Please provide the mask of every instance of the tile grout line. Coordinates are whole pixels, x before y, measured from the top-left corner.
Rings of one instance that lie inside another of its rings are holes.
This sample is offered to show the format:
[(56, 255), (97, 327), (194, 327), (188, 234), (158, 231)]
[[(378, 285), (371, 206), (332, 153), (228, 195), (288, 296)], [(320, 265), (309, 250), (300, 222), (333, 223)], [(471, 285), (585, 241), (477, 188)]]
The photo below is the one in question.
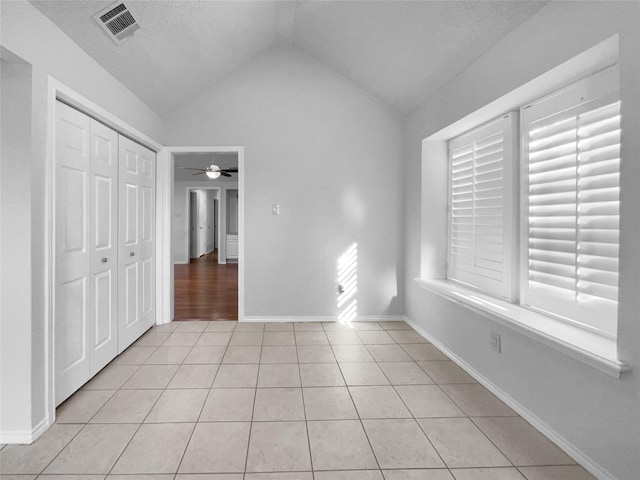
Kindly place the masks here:
[[(225, 346), (225, 349), (221, 358), (220, 359), (221, 364), (219, 364), (204, 401), (197, 419), (186, 443), (179, 462), (176, 468), (176, 471), (174, 475), (174, 480), (177, 478), (178, 473), (183, 462), (185, 456), (193, 437), (193, 435), (197, 427), (203, 411), (209, 398), (214, 383), (220, 371), (220, 368), (225, 355), (232, 337), (235, 332), (235, 326)], [(208, 325), (202, 333), (204, 334)], [(194, 346), (195, 349), (195, 343)]]
[[(251, 419), (249, 423), (249, 434), (247, 440), (247, 445), (245, 457), (245, 462), (243, 474), (243, 478), (245, 478), (247, 473), (248, 463), (251, 441), (251, 437), (253, 428), (255, 408), (256, 403), (257, 395), (258, 384), (260, 376), (260, 368), (261, 364), (258, 362), (258, 370), (256, 378), (256, 384), (254, 390), (254, 395), (253, 404), (251, 412)], [(260, 361), (262, 354), (262, 344), (264, 340), (264, 326), (263, 324), (262, 335), (262, 339), (260, 347), (260, 351), (259, 360)]]
[[(314, 469), (313, 464), (313, 459), (311, 451), (309, 428), (306, 410), (306, 406), (303, 386), (302, 385), (302, 376), (300, 368), (300, 364), (298, 360), (297, 365), (298, 373), (300, 380), (300, 391), (302, 398), (303, 413), (305, 425), (309, 455), (312, 478), (315, 479)], [(294, 335), (294, 343), (295, 341), (295, 333)], [(297, 356), (297, 348), (296, 350), (296, 358)]]
[[(369, 436), (365, 428), (361, 417), (356, 405), (354, 401), (348, 384), (340, 366), (340, 362), (337, 362), (338, 368), (344, 382), (345, 386), (355, 410), (361, 427), (374, 458), (376, 462), (377, 468), (378, 471), (383, 472), (379, 461), (371, 443)], [(335, 352), (333, 348), (333, 344), (329, 343), (335, 358)]]

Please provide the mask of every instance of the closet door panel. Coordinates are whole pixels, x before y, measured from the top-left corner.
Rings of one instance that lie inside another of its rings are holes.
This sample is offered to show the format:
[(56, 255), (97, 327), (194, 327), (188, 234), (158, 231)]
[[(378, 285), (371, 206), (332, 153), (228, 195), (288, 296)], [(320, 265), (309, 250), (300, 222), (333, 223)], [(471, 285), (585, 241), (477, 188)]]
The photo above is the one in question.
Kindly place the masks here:
[(55, 331), (55, 401), (59, 404), (90, 378), (90, 356), (88, 340), (92, 327), (90, 319), (91, 312), (88, 291), (90, 285), (89, 206), (89, 181), (91, 157), (90, 148), (90, 121), (88, 117), (64, 104), (56, 102), (55, 191), (55, 293), (54, 297)]
[(120, 192), (119, 222), (120, 226), (120, 297), (119, 351), (122, 351), (155, 323), (154, 296), (155, 283), (154, 258), (154, 220), (155, 154), (144, 147), (120, 135), (119, 143), (120, 159), (120, 170), (119, 174)]
[(155, 201), (155, 153), (137, 144), (139, 155), (139, 181), (141, 197), (140, 214), (140, 253), (141, 275), (140, 293), (141, 297), (140, 314), (142, 323), (147, 329), (155, 323)]
[(118, 156), (118, 133), (95, 120), (91, 120), (91, 236), (92, 248), (91, 261), (92, 289), (91, 293), (93, 329), (91, 340), (91, 375), (95, 374), (117, 355), (117, 281), (118, 255), (117, 246)]

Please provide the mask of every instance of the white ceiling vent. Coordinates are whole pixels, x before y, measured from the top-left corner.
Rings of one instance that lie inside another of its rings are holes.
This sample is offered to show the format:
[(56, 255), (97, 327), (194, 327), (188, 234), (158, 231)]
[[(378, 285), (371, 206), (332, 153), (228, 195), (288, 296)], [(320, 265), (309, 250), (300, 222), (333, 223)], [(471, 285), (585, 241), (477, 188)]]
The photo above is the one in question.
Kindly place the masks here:
[(113, 41), (119, 44), (132, 35), (140, 28), (139, 24), (129, 6), (122, 2), (116, 2), (94, 16), (95, 19)]

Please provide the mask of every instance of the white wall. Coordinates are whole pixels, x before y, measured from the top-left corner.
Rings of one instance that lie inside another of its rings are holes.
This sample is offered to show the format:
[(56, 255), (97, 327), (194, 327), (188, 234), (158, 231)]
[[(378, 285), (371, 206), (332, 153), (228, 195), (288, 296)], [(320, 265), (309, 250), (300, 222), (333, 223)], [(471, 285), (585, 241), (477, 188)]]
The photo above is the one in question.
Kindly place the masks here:
[[(18, 432), (29, 429), (32, 422), (30, 373), (32, 352), (30, 332), (20, 320), (31, 318), (31, 303), (27, 300), (31, 297), (30, 213), (30, 192), (28, 163), (31, 147), (31, 88), (32, 72), (30, 66), (12, 58), (13, 63), (1, 61), (0, 103), (0, 155), (2, 159), (0, 166), (0, 362), (2, 369), (0, 376), (0, 392), (4, 393), (0, 399), (0, 430), (4, 437), (4, 432)], [(6, 392), (23, 392), (23, 395), (13, 395)], [(25, 301), (15, 302), (15, 298), (23, 298)]]
[[(45, 261), (48, 244), (45, 229), (46, 196), (45, 173), (48, 165), (47, 149), (51, 143), (46, 130), (50, 113), (48, 109), (48, 76), (52, 76), (156, 141), (162, 141), (162, 120), (138, 98), (129, 91), (27, 1), (0, 1), (1, 45), (7, 51), (23, 59), (32, 69), (30, 147), (29, 155), (21, 159), (21, 169), (3, 176), (2, 183), (20, 185), (28, 196), (20, 205), (30, 222), (18, 222), (11, 226), (15, 237), (27, 239), (20, 249), (27, 277), (24, 282), (31, 287), (23, 289), (11, 298), (11, 307), (2, 307), (2, 322), (17, 322), (9, 341), (21, 342), (27, 337), (32, 343), (20, 346), (31, 353), (31, 369), (17, 362), (27, 362), (21, 358), (8, 362), (2, 361), (0, 376), (4, 378), (6, 369), (26, 368), (32, 375), (24, 377), (24, 387), (11, 392), (16, 404), (31, 405), (31, 421), (20, 420), (20, 424), (11, 423), (11, 430), (5, 428), (5, 423), (14, 418), (12, 412), (2, 412), (0, 427), (3, 438), (22, 432), (31, 432), (37, 425), (46, 425), (48, 415), (45, 394), (45, 332), (47, 299)], [(28, 313), (19, 318), (5, 318), (5, 313), (16, 308)]]
[[(226, 231), (226, 223), (223, 223), (225, 218), (226, 193), (226, 189), (238, 189), (237, 181), (223, 180), (225, 181), (211, 180), (197, 181), (174, 182), (174, 196), (172, 233), (173, 257), (174, 263), (184, 264), (189, 262), (188, 252), (189, 238), (189, 227), (188, 190), (193, 190), (204, 189), (204, 191), (209, 192), (208, 188), (215, 188), (218, 192), (216, 196), (221, 206), (219, 207), (221, 216), (218, 220), (219, 228), (219, 235), (218, 240), (220, 240), (220, 235), (224, 235)], [(224, 240), (219, 246), (219, 255), (224, 255)]]
[[(406, 119), (404, 131), (404, 192), (406, 271), (406, 314), (445, 346), (594, 463), (602, 478), (637, 479), (640, 466), (640, 324), (638, 314), (640, 307), (640, 258), (637, 239), (640, 235), (640, 164), (638, 157), (640, 148), (640, 64), (640, 4), (631, 2), (551, 2), (501, 41)], [(622, 115), (622, 189), (620, 270), (619, 355), (633, 370), (616, 379), (488, 320), (419, 287), (412, 279), (420, 276), (421, 261), (424, 271), (442, 272), (446, 256), (446, 163), (425, 165), (432, 182), (421, 186), (421, 141), (427, 137), (616, 33), (620, 35)], [(502, 334), (502, 355), (497, 355), (489, 349), (489, 330)], [(421, 194), (428, 196), (421, 203)]]
[[(284, 48), (272, 50), (254, 59), (168, 117), (166, 127), (168, 143), (174, 145), (237, 145), (245, 147), (245, 259), (245, 315), (250, 316), (336, 316), (336, 261), (352, 243), (358, 242), (358, 313), (366, 315), (403, 314), (402, 300), (398, 297), (402, 276), (402, 214), (400, 200), (400, 172), (401, 128), (398, 116), (386, 106), (328, 68), (296, 50)], [(281, 216), (271, 216), (272, 203), (280, 203)]]

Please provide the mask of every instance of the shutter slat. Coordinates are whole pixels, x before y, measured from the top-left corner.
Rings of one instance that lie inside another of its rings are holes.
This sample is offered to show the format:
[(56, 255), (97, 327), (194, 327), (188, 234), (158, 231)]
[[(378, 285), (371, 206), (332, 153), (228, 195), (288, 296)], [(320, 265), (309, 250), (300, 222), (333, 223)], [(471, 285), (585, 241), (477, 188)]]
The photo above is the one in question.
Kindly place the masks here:
[(562, 228), (575, 227), (576, 220), (575, 216), (559, 216), (555, 217), (530, 217), (529, 223), (530, 227), (542, 227), (544, 226)]
[(592, 244), (618, 244), (619, 238), (619, 234), (618, 230), (598, 229), (580, 229), (578, 236), (579, 242), (582, 244), (594, 243)]
[(537, 195), (530, 195), (529, 200), (531, 207), (550, 205), (575, 205), (576, 193), (570, 191), (569, 192), (553, 193), (549, 194)]
[(529, 257), (531, 261), (537, 261), (552, 262), (566, 265), (570, 265), (575, 269), (576, 261), (576, 257), (575, 253), (571, 252), (572, 253), (554, 251), (548, 250), (540, 250), (531, 248), (529, 251)]
[(529, 187), (530, 196), (550, 194), (554, 193), (575, 192), (576, 188), (574, 179), (566, 179), (564, 180), (552, 181), (535, 185), (533, 184)]
[(567, 240), (545, 239), (537, 239), (533, 238), (529, 240), (529, 244), (530, 248), (549, 251), (565, 252), (570, 253), (575, 253), (576, 249), (576, 242)]
[(573, 240), (576, 236), (576, 232), (575, 228), (559, 228), (548, 227), (544, 228), (530, 228), (529, 233), (530, 238), (546, 239), (559, 240)]
[(582, 178), (593, 176), (619, 174), (619, 158), (613, 158), (590, 163), (589, 164), (581, 165), (580, 172), (581, 179)]
[(538, 283), (547, 287), (556, 287), (572, 293), (575, 289), (575, 280), (572, 278), (568, 278), (547, 273), (530, 270), (529, 275), (529, 282)]
[(529, 206), (530, 218), (543, 217), (563, 216), (576, 215), (576, 206), (575, 202), (573, 203), (567, 203), (565, 204)]
[(549, 137), (568, 131), (574, 130), (575, 128), (576, 121), (574, 116), (569, 116), (564, 118), (556, 118), (552, 123), (537, 125), (530, 130), (529, 135), (530, 141), (532, 142), (542, 138)]
[(575, 168), (576, 156), (574, 151), (569, 155), (556, 157), (542, 161), (529, 163), (529, 169), (530, 173), (541, 173), (558, 170), (564, 168), (571, 167)]
[(581, 203), (592, 203), (613, 202), (617, 202), (619, 198), (619, 187), (608, 187), (606, 188), (583, 190), (580, 191), (578, 196)]
[(619, 227), (619, 215), (595, 215), (591, 216), (581, 215), (580, 220), (580, 229), (593, 229), (597, 228), (602, 229), (608, 229), (618, 231)]
[(537, 173), (530, 173), (529, 177), (529, 181), (530, 185), (549, 183), (554, 182), (560, 180), (566, 180), (570, 179), (575, 182), (576, 171), (575, 162), (574, 160), (574, 165), (564, 168), (548, 171)]
[(571, 143), (575, 143), (577, 131), (573, 123), (570, 128), (566, 129), (554, 134), (541, 137), (540, 139), (531, 141), (528, 146), (532, 152), (536, 152)]
[(601, 133), (593, 137), (581, 138), (579, 142), (581, 150), (585, 151), (601, 149), (610, 146), (620, 145), (620, 129), (618, 129), (613, 131)]
[(602, 299), (612, 301), (617, 304), (618, 294), (618, 288), (610, 286), (603, 285), (586, 282), (582, 282), (580, 290), (580, 296), (584, 295), (592, 297), (596, 297), (598, 300)]
[(492, 188), (494, 189), (488, 188), (490, 189), (476, 190), (475, 194), (475, 198), (479, 200), (485, 199), (496, 198), (502, 198), (502, 188)]
[(529, 264), (530, 271), (549, 274), (551, 275), (563, 277), (571, 279), (575, 279), (575, 266), (573, 265), (562, 264), (551, 262), (536, 260), (531, 260)]
[(597, 256), (588, 255), (581, 253), (578, 259), (579, 264), (589, 268), (601, 270), (602, 271), (618, 273), (618, 261), (616, 258)]
[(570, 143), (566, 143), (551, 148), (542, 150), (535, 152), (530, 152), (530, 157), (532, 162), (537, 162), (544, 161), (561, 157), (571, 154), (576, 151), (576, 142), (574, 141)]
[(578, 270), (580, 278), (580, 282), (587, 282), (593, 284), (598, 284), (617, 288), (618, 282), (618, 277), (617, 272), (605, 271), (598, 269), (584, 267), (580, 264)]

